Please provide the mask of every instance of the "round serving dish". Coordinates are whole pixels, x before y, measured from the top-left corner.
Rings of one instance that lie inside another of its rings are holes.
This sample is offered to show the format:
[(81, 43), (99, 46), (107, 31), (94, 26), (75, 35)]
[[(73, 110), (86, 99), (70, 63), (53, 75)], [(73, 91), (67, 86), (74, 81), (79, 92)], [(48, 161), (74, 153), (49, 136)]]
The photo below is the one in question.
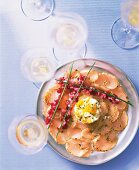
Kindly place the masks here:
[[(139, 123), (139, 109), (138, 111), (139, 105), (139, 98), (136, 90), (133, 84), (132, 83), (123, 71), (122, 71), (117, 67), (109, 63), (102, 61), (90, 58), (89, 59), (85, 58), (86, 59), (79, 59), (74, 61), (74, 68), (79, 69), (84, 69), (91, 66), (95, 61), (95, 66), (92, 68), (94, 69), (102, 71), (108, 72), (116, 76), (125, 89), (129, 97), (129, 99), (133, 104), (135, 106), (129, 106), (128, 112), (127, 112), (129, 120), (128, 121), (128, 125), (125, 129), (124, 131), (119, 134), (119, 139), (117, 144), (116, 147), (109, 151), (105, 152), (94, 152), (87, 158), (82, 158), (76, 157), (70, 154), (66, 151), (65, 147), (56, 143), (53, 138), (49, 135), (48, 140), (48, 145), (56, 152), (65, 158), (69, 160), (80, 164), (89, 165), (96, 165), (104, 163), (114, 158), (124, 151), (126, 149), (133, 139), (137, 131)], [(43, 107), (43, 97), (45, 93), (53, 84), (58, 77), (62, 76), (65, 71), (68, 70), (72, 62), (70, 62), (66, 64), (57, 69), (53, 78), (42, 85), (39, 91), (38, 97), (37, 100), (37, 108), (36, 112), (39, 116), (43, 117), (42, 113)]]

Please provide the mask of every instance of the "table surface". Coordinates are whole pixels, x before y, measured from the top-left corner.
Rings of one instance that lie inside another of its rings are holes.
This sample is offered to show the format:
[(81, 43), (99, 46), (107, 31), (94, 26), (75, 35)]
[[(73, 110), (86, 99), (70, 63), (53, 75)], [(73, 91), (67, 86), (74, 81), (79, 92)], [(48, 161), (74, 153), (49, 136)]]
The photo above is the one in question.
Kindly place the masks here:
[[(47, 47), (48, 43), (47, 36), (51, 21), (51, 17), (48, 19), (41, 22), (33, 22), (23, 15), (20, 8), (20, 0), (14, 0), (14, 4), (9, 0), (4, 0), (0, 2), (0, 20), (1, 24), (0, 31), (1, 38), (0, 49), (0, 74), (1, 72), (0, 81), (1, 90), (0, 103), (0, 170), (25, 170), (23, 169), (32, 170), (46, 169), (49, 170), (73, 170), (78, 169), (83, 170), (87, 169), (102, 170), (107, 170), (111, 169), (116, 170), (139, 170), (139, 131), (137, 133), (133, 141), (125, 151), (117, 157), (107, 163), (97, 166), (85, 166), (73, 163), (61, 157), (48, 147), (38, 154), (31, 156), (26, 156), (16, 153), (9, 143), (7, 136), (7, 130), (9, 125), (14, 117), (20, 114), (27, 113), (35, 113), (36, 99), (38, 90), (31, 83), (24, 79), (20, 71), (20, 60), (24, 52), (31, 48), (42, 47)], [(91, 57), (104, 60), (120, 67), (124, 71), (125, 71), (135, 85), (139, 92), (139, 47), (132, 50), (124, 50), (119, 48), (112, 40), (110, 32), (113, 23), (120, 15), (120, 0), (113, 1), (109, 0), (56, 0), (56, 7), (55, 12), (76, 12), (85, 18), (89, 29), (89, 37), (88, 42), (92, 51)]]

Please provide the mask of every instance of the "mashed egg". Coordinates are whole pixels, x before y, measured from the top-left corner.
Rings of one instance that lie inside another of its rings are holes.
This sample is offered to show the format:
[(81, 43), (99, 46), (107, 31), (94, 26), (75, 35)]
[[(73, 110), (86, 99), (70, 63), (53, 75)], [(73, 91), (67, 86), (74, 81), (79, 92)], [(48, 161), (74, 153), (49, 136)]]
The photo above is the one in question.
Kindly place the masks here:
[(87, 97), (84, 97), (80, 99), (79, 100), (75, 105), (74, 109), (74, 113), (77, 119), (81, 121), (83, 123), (92, 123), (97, 120), (99, 119), (100, 115), (100, 105), (98, 101), (96, 99), (89, 97), (85, 96)]

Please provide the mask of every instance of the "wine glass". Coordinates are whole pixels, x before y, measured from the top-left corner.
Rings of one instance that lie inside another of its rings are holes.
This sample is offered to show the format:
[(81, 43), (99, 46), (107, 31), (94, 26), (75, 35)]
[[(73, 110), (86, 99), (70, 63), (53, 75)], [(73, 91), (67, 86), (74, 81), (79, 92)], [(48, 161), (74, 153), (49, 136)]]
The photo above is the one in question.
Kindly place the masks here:
[(52, 37), (51, 37), (53, 41), (53, 52), (58, 62), (62, 62), (62, 64), (70, 60), (76, 59), (79, 58), (84, 58), (86, 55), (87, 51), (87, 47), (86, 43), (88, 35), (88, 30), (87, 25), (85, 21), (79, 14), (73, 13), (60, 13), (56, 15), (56, 19), (58, 22), (56, 23), (54, 28), (52, 32)]
[(114, 22), (113, 26), (112, 27), (111, 34), (114, 41), (118, 46), (124, 49), (131, 49), (137, 47), (139, 44), (139, 0), (123, 0), (121, 4), (121, 18)]
[(57, 64), (55, 58), (54, 59), (53, 54), (48, 51), (48, 49), (42, 48), (35, 48), (37, 49), (32, 49), (27, 51), (23, 56), (21, 60), (21, 71), (24, 77), (30, 81), (33, 82), (34, 85), (39, 88), (40, 84), (38, 83), (41, 83), (45, 81), (47, 81), (53, 77), (55, 73), (56, 67), (57, 69)]
[[(80, 15), (73, 13), (61, 13), (55, 14), (53, 13), (54, 7), (54, 0), (21, 0), (21, 8), (24, 14), (34, 21), (40, 21), (45, 19), (49, 17), (50, 15), (53, 19), (54, 27), (51, 31), (51, 36), (49, 40), (48, 41), (53, 42), (52, 47), (53, 56), (49, 54), (49, 55), (44, 54), (43, 56), (49, 56), (48, 60), (47, 61), (46, 57), (41, 57), (42, 53), (41, 51), (40, 51), (35, 54), (36, 49), (34, 52), (27, 52), (24, 56), (21, 62), (21, 69), (24, 76), (25, 77), (29, 80), (33, 82), (38, 87), (37, 83), (43, 82), (48, 80), (53, 76), (54, 72), (58, 66), (60, 66), (66, 62), (75, 59), (79, 58), (83, 58), (86, 56), (87, 50), (87, 46), (86, 44), (88, 33), (87, 25), (85, 21)], [(53, 57), (55, 57), (55, 61), (51, 62), (51, 61)], [(52, 64), (56, 63), (57, 61), (57, 66), (56, 66), (52, 65)], [(48, 74), (47, 75), (49, 69), (50, 73)]]
[(21, 8), (25, 16), (26, 16), (35, 21), (41, 21), (46, 19), (50, 16), (52, 15), (54, 8), (54, 0), (21, 0)]
[(17, 151), (23, 154), (30, 155), (34, 154), (40, 151), (45, 147), (47, 143), (48, 133), (47, 128), (44, 121), (39, 117), (35, 115), (21, 115), (23, 116), (18, 116), (13, 120), (8, 129), (8, 137), (9, 141), (11, 144), (15, 149)]

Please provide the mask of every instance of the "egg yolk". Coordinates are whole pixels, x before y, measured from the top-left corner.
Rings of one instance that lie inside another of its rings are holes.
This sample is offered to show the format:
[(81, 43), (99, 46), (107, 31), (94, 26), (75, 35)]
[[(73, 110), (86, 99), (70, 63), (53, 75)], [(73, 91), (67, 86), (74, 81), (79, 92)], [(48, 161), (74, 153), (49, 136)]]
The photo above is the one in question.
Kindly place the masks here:
[(77, 119), (79, 120), (83, 123), (92, 123), (97, 120), (98, 120), (98, 119), (100, 115), (100, 106), (98, 101), (97, 100), (90, 97), (86, 97), (81, 99), (75, 104), (74, 111), (74, 113)]

